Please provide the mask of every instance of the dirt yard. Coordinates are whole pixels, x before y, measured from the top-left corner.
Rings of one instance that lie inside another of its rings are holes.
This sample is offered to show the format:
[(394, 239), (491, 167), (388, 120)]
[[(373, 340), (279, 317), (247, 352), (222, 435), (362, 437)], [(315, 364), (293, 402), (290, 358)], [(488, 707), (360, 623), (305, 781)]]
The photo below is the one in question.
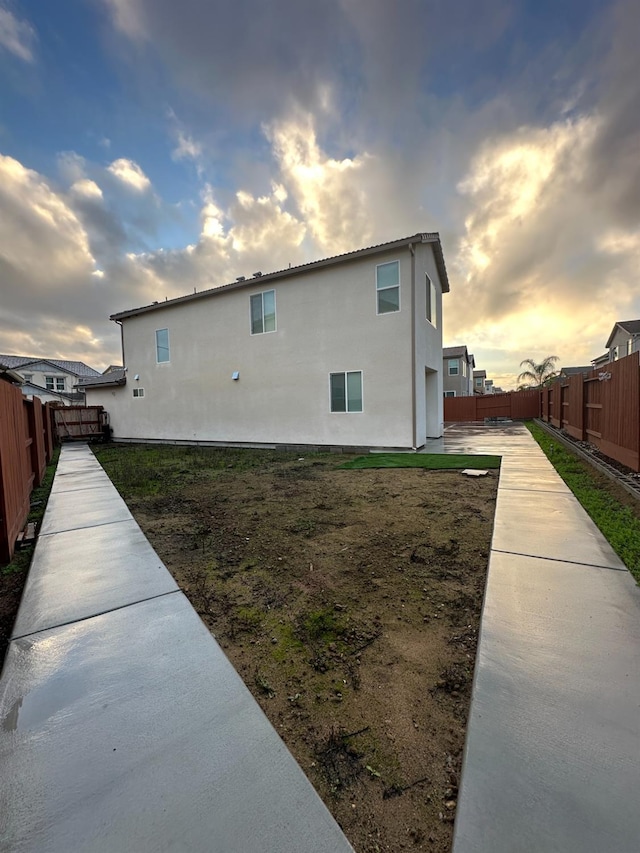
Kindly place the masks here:
[(358, 852), (411, 850), (450, 851), (479, 622), (499, 472), (475, 480), (456, 471), (392, 470), (337, 470), (346, 457), (323, 455), (295, 456), (254, 451), (197, 451), (181, 448), (145, 449), (119, 446), (96, 451), (147, 535), (298, 761)]

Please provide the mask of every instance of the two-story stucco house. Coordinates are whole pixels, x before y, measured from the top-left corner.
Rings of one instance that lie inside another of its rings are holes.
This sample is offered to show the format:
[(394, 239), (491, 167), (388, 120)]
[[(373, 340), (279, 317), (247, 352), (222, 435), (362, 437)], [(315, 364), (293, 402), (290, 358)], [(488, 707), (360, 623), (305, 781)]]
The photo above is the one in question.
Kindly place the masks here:
[(99, 372), (80, 361), (54, 359), (32, 356), (0, 355), (0, 363), (16, 371), (23, 380), (22, 388), (23, 394), (29, 398), (36, 396), (44, 402), (57, 402), (65, 405), (80, 404), (84, 398), (76, 389), (76, 384), (86, 378), (100, 376)]
[(88, 404), (101, 404), (109, 414), (114, 439), (216, 444), (347, 446), (417, 448), (443, 432), (442, 365), (442, 293), (450, 291), (439, 234), (425, 233), (269, 274), (258, 274), (220, 287), (112, 315), (122, 330), (124, 374), (97, 380), (85, 387)]
[(443, 347), (443, 391), (444, 397), (473, 396), (473, 370), (475, 366), (474, 355), (469, 353), (466, 345)]
[(487, 375), (485, 370), (478, 369), (473, 371), (473, 385), (475, 394), (486, 394), (486, 381)]

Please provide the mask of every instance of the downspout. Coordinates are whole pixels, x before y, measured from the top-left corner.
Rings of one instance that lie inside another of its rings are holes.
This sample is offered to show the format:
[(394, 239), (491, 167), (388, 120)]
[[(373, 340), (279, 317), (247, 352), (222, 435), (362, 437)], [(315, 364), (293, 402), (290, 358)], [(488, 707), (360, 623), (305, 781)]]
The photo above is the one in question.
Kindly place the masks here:
[(415, 351), (416, 345), (415, 302), (415, 250), (413, 244), (409, 243), (408, 247), (411, 254), (411, 315), (410, 319), (411, 323), (411, 371), (412, 405), (412, 449), (417, 450), (417, 425), (416, 421), (417, 415), (416, 382), (416, 355)]
[(115, 320), (115, 321), (120, 327), (121, 345), (122, 361), (122, 365), (124, 369), (126, 367), (125, 362), (124, 342), (123, 325), (121, 321)]

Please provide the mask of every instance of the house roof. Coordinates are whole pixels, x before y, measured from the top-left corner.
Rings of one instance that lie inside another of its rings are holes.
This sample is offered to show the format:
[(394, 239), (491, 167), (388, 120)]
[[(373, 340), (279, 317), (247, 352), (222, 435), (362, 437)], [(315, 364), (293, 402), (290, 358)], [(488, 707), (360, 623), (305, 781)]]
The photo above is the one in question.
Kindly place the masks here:
[(585, 374), (591, 372), (592, 368), (592, 364), (588, 366), (566, 367), (561, 368), (559, 372), (559, 376), (570, 376), (580, 374)]
[(473, 377), (476, 378), (486, 378), (486, 370), (474, 370), (473, 373)]
[(609, 352), (605, 352), (592, 360), (592, 365), (602, 364), (609, 361), (610, 355), (609, 357)]
[(37, 396), (44, 394), (55, 397), (59, 399), (72, 401), (78, 399), (78, 396), (76, 392), (61, 392), (50, 390), (30, 381), (22, 382), (22, 389), (23, 393), (33, 393)]
[(104, 374), (85, 378), (78, 382), (75, 387), (82, 389), (89, 387), (104, 387), (122, 385), (126, 384), (126, 372), (124, 368), (113, 368)]
[(467, 354), (467, 348), (464, 344), (460, 346), (443, 347), (443, 358), (451, 357), (466, 356)]
[(608, 340), (605, 347), (609, 348), (618, 329), (621, 329), (630, 334), (640, 334), (640, 319), (635, 320), (623, 321), (618, 321), (614, 326)]
[(255, 288), (256, 284), (285, 278), (294, 275), (380, 253), (395, 249), (407, 247), (416, 243), (428, 243), (432, 245), (443, 292), (449, 292), (450, 288), (439, 233), (434, 231), (415, 235), (315, 261), (266, 274), (255, 275), (251, 278), (240, 280), (191, 294), (112, 314), (109, 319), (117, 321), (140, 314), (191, 301), (213, 296), (225, 291), (246, 288)]
[(90, 367), (83, 362), (79, 361), (61, 360), (44, 357), (30, 356), (0, 355), (0, 363), (12, 369), (19, 369), (37, 363), (43, 363), (48, 364), (57, 369), (78, 376), (95, 376), (100, 375), (98, 371)]
[(12, 369), (1, 361), (2, 357), (0, 355), (0, 379), (10, 382), (13, 384), (18, 384), (23, 385), (23, 378)]

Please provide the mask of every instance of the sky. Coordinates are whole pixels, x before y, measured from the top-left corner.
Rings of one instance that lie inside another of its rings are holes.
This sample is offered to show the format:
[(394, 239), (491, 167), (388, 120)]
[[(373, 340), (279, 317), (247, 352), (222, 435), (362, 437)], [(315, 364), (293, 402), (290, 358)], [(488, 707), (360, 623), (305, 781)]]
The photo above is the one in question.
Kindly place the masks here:
[(562, 366), (584, 365), (601, 353), (616, 320), (640, 319), (640, 2), (627, 0), (235, 0), (0, 0), (0, 352), (81, 360), (98, 369), (121, 361), (119, 330), (109, 314), (233, 281), (237, 276), (270, 271), (426, 231), (440, 232), (451, 288), (443, 298), (444, 345), (466, 344), (496, 386), (514, 388), (522, 359), (557, 355)]

